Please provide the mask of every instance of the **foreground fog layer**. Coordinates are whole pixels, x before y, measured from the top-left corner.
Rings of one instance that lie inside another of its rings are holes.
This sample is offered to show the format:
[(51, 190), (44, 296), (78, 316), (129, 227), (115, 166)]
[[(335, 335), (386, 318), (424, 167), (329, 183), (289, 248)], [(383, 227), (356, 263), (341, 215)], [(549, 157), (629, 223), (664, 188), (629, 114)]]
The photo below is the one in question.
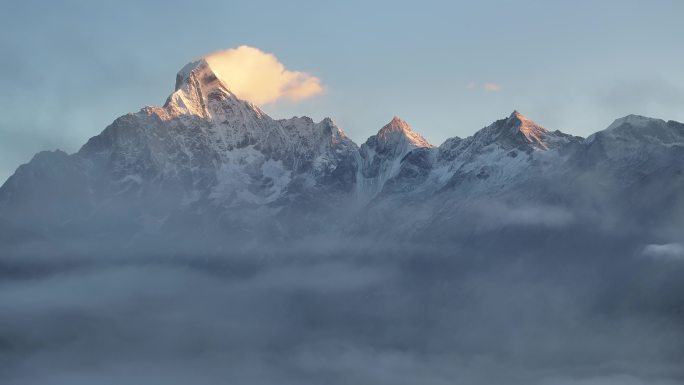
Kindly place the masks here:
[(310, 251), (291, 255), (257, 251), (249, 255), (101, 258), (29, 258), (2, 260), (0, 296), (0, 383), (13, 384), (259, 384), (678, 384), (684, 382), (684, 332), (683, 261), (626, 254), (607, 256), (604, 250), (582, 255), (560, 251), (554, 255), (498, 253), (494, 255), (468, 254), (458, 250), (383, 246), (385, 253)]

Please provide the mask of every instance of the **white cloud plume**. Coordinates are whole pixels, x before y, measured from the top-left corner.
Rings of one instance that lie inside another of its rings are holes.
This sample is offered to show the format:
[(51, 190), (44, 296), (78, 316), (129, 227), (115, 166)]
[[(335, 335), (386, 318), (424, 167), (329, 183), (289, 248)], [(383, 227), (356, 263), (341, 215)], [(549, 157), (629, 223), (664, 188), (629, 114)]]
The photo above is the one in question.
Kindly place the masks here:
[(210, 66), (227, 86), (239, 97), (250, 101), (256, 104), (266, 104), (274, 102), (280, 99), (286, 99), (296, 101), (308, 98), (323, 93), (323, 87), (319, 78), (303, 72), (287, 70), (275, 55), (264, 52), (256, 48), (244, 45), (237, 48), (218, 51), (210, 54), (205, 57)]
[(650, 244), (645, 246), (641, 254), (652, 259), (667, 261), (675, 261), (679, 260), (684, 261), (684, 246), (678, 243), (671, 243), (667, 244)]

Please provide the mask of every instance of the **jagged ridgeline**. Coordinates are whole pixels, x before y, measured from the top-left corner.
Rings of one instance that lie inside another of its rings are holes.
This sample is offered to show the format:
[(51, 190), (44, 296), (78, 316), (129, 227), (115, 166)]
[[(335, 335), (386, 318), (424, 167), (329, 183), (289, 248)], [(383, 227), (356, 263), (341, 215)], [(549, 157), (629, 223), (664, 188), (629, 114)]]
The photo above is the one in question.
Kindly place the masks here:
[(72, 155), (60, 151), (39, 153), (27, 164), (20, 166), (0, 189), (0, 224), (3, 248), (19, 248), (30, 243), (47, 243), (87, 248), (113, 244), (120, 248), (188, 246), (234, 247), (256, 241), (281, 241), (314, 237), (342, 239), (368, 239), (379, 242), (466, 242), (486, 244), (493, 234), (510, 244), (527, 245), (545, 239), (572, 241), (579, 239), (629, 239), (636, 244), (677, 240), (684, 225), (684, 124), (631, 115), (617, 120), (609, 127), (585, 139), (543, 128), (516, 111), (465, 139), (454, 137), (434, 147), (397, 116), (359, 147), (329, 118), (317, 123), (306, 117), (274, 120), (254, 105), (236, 97), (203, 59), (185, 66), (177, 75), (175, 90), (162, 107), (146, 107), (138, 112), (122, 116)]

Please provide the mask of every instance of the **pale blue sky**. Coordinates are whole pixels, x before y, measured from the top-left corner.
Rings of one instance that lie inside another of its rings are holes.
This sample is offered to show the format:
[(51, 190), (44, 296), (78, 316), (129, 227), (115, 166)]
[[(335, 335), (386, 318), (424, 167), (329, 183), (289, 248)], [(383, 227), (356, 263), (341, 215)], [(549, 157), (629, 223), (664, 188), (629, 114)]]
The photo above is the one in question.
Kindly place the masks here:
[[(435, 145), (452, 136), (466, 136), (515, 109), (549, 128), (584, 136), (606, 127), (614, 118), (633, 113), (684, 122), (684, 1), (487, 1), (459, 2), (345, 1), (334, 4), (322, 1), (120, 1), (108, 3), (89, 1), (0, 1), (0, 182), (38, 151), (58, 148), (72, 152), (123, 113), (138, 111), (144, 105), (161, 105), (174, 87), (175, 73), (186, 63), (203, 54), (244, 44), (275, 54), (288, 69), (306, 71), (320, 78), (328, 90), (325, 94), (300, 103), (280, 102), (264, 107), (274, 118), (308, 115), (317, 120), (329, 115), (359, 144), (397, 114)], [(497, 83), (501, 89), (491, 93), (482, 88), (485, 83)]]

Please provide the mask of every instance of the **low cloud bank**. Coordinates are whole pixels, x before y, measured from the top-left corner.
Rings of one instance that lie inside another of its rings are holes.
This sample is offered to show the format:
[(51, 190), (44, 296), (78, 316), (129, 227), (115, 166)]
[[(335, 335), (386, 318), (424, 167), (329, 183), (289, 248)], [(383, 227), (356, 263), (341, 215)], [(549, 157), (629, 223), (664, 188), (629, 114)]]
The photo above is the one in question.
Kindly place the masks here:
[[(646, 259), (620, 255), (593, 255), (590, 251), (561, 250), (551, 259), (546, 255), (515, 254), (480, 255), (469, 249), (385, 248), (387, 254), (375, 249), (372, 253), (331, 251), (311, 243), (308, 251), (292, 247), (297, 253), (254, 252), (248, 255), (179, 256), (72, 259), (28, 258), (2, 259), (0, 293), (0, 382), (6, 385), (159, 383), (168, 384), (399, 384), (548, 385), (677, 384), (684, 380), (682, 314), (674, 311), (684, 305), (681, 270)], [(644, 277), (659, 277), (645, 283)]]

